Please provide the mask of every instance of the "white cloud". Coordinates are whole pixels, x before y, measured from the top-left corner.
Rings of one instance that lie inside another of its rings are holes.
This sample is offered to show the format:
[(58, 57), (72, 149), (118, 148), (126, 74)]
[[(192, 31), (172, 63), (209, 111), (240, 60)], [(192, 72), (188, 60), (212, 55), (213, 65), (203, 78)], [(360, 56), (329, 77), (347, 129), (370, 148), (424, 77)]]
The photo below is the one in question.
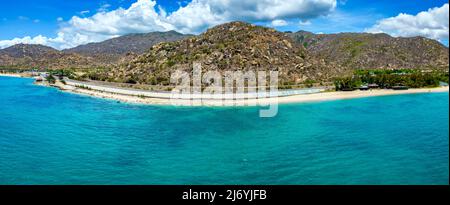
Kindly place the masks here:
[(387, 33), (394, 36), (410, 37), (415, 36), (422, 36), (437, 40), (444, 41), (449, 39), (449, 4), (447, 3), (440, 7), (432, 8), (427, 11), (420, 12), (416, 15), (406, 14), (402, 13), (395, 17), (383, 19), (377, 22), (378, 23), (365, 31), (373, 33)]
[(0, 48), (8, 47), (9, 46), (22, 43), (27, 44), (46, 44), (50, 41), (49, 40), (48, 38), (41, 35), (40, 35), (33, 38), (29, 37), (30, 36), (23, 38), (15, 38), (11, 40), (4, 40), (0, 41)]
[(348, 0), (339, 0), (339, 4), (342, 5), (346, 5), (346, 4)]
[(59, 22), (61, 22), (65, 20), (61, 17), (58, 17), (57, 20)]
[(83, 17), (75, 16), (66, 22), (60, 22), (60, 27), (55, 38), (49, 38), (41, 36), (33, 38), (29, 37), (0, 41), (0, 48), (17, 43), (26, 43), (31, 41), (36, 42), (38, 38), (40, 43), (60, 49), (68, 48), (83, 44), (105, 40), (114, 37), (130, 33), (137, 33), (174, 30), (184, 33), (199, 33), (212, 26), (231, 21), (240, 20), (247, 21), (268, 22), (274, 25), (280, 26), (287, 24), (286, 20), (293, 19), (302, 19), (303, 21), (320, 16), (327, 15), (335, 9), (336, 5), (336, 0), (230, 0), (193, 0), (173, 12), (168, 13), (162, 8), (157, 6), (156, 1), (152, 0), (138, 0), (127, 9), (119, 8), (108, 12), (109, 5), (105, 5), (101, 6), (97, 13), (89, 17)]
[(96, 11), (101, 12), (106, 12), (109, 10), (109, 6), (110, 7), (112, 6), (109, 4), (104, 4)]
[(245, 0), (247, 1), (239, 0), (194, 0), (193, 3), (197, 5), (206, 5), (210, 7), (209, 11), (214, 15), (227, 19), (268, 21), (270, 20), (290, 18), (305, 18), (303, 19), (313, 18), (318, 16), (327, 14), (336, 7), (336, 0), (285, 0), (281, 1), (267, 0)]
[(168, 18), (169, 22), (182, 32), (198, 33), (208, 27), (233, 20), (269, 22), (277, 20), (285, 20), (297, 18), (306, 20), (320, 16), (326, 15), (333, 11), (336, 7), (336, 0), (262, 0), (193, 0), (192, 2), (169, 15)]
[(275, 27), (280, 27), (287, 26), (288, 24), (288, 22), (284, 20), (273, 20), (270, 24), (270, 26)]
[(89, 10), (85, 10), (78, 13), (81, 13), (79, 14), (83, 16), (91, 12)]
[(29, 20), (29, 18), (25, 16), (19, 16), (18, 19), (21, 20)]

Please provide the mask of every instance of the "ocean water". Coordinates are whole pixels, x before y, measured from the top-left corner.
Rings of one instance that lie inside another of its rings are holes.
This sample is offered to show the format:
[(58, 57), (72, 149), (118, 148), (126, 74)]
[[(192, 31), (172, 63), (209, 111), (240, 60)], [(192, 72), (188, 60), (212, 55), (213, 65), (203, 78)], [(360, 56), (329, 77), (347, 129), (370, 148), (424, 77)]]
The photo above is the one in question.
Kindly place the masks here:
[(31, 79), (0, 77), (0, 184), (229, 184), (317, 184), (321, 185), (368, 184), (449, 184), (449, 93), (403, 95), (312, 103), (281, 105), (276, 118), (258, 118), (258, 108), (178, 108), (170, 106), (152, 106), (132, 105), (60, 92), (56, 89), (34, 86)]

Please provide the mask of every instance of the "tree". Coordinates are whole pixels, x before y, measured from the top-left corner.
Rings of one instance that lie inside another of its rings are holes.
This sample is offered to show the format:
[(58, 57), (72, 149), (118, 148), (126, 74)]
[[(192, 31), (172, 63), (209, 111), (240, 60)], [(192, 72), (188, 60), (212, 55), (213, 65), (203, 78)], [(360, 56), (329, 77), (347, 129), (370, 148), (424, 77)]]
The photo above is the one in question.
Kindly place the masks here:
[(53, 75), (48, 75), (46, 78), (47, 82), (50, 84), (55, 84), (56, 82), (56, 80)]

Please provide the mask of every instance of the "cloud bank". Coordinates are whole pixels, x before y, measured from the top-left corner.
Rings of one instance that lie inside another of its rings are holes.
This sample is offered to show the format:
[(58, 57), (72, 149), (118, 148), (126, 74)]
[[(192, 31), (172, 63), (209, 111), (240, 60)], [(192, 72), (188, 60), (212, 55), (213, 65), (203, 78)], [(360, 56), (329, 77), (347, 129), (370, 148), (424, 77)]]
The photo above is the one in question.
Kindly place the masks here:
[(406, 14), (402, 13), (395, 17), (388, 18), (378, 21), (376, 25), (366, 30), (367, 32), (374, 33), (387, 33), (393, 36), (411, 37), (416, 36), (422, 36), (441, 41), (449, 40), (449, 4), (447, 3), (440, 7), (432, 8), (427, 11), (421, 12), (415, 15)]
[(42, 44), (61, 49), (69, 48), (88, 43), (102, 41), (111, 38), (130, 33), (143, 33), (147, 32), (175, 30), (182, 33), (199, 33), (212, 26), (227, 22), (239, 20), (254, 22), (266, 22), (273, 23), (274, 26), (280, 26), (286, 24), (286, 20), (293, 19), (300, 19), (304, 21), (321, 16), (326, 15), (335, 10), (336, 6), (336, 0), (221, 0), (193, 0), (185, 6), (180, 8), (174, 12), (168, 13), (153, 0), (138, 0), (128, 8), (120, 8), (110, 11), (106, 9), (99, 9), (97, 13), (89, 17), (83, 17), (75, 16), (66, 22), (62, 22), (55, 38), (51, 38), (43, 36), (17, 38), (10, 40), (0, 40), (0, 48), (7, 47), (18, 43), (37, 44)]

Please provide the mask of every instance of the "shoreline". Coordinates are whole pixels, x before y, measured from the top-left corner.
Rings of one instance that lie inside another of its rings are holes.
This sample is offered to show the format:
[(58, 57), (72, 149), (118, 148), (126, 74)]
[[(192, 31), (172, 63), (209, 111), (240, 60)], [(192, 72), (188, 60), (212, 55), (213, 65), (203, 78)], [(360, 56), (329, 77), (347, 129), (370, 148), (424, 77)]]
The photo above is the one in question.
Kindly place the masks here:
[(12, 77), (21, 78), (25, 78), (27, 77), (20, 74), (6, 73), (0, 73), (0, 77)]
[(341, 91), (320, 93), (303, 96), (290, 96), (283, 98), (281, 103), (286, 103), (307, 102), (317, 102), (330, 101), (352, 99), (374, 97), (387, 96), (398, 95), (413, 94), (417, 94), (436, 93), (449, 92), (449, 86), (441, 86), (443, 87), (429, 88), (417, 88), (406, 90), (377, 89), (365, 91), (355, 90), (357, 91)]
[[(308, 94), (304, 94), (287, 96), (270, 98), (243, 100), (216, 100), (210, 99), (204, 100), (196, 100), (194, 105), (190, 100), (161, 98), (145, 97), (113, 93), (90, 89), (86, 89), (64, 84), (58, 81), (52, 86), (45, 82), (36, 82), (33, 84), (41, 86), (54, 87), (64, 92), (99, 98), (119, 101), (125, 103), (148, 105), (165, 105), (188, 106), (207, 106), (218, 107), (241, 106), (254, 106), (263, 104), (266, 105), (278, 103), (283, 104), (318, 102), (341, 100), (361, 98), (384, 96), (410, 94), (432, 93), (449, 92), (449, 86), (433, 88), (420, 88), (404, 90), (377, 89), (365, 91), (355, 90), (357, 91), (342, 91), (324, 92)], [(0, 74), (0, 76), (11, 77), (17, 77), (24, 78), (25, 76), (10, 74)]]
[(175, 99), (143, 97), (105, 92), (96, 90), (90, 90), (67, 85), (58, 82), (52, 86), (57, 88), (64, 92), (67, 92), (104, 99), (115, 100), (126, 103), (149, 105), (165, 105), (188, 106), (201, 106), (222, 107), (239, 106), (266, 105), (278, 103), (283, 104), (318, 102), (352, 99), (361, 98), (396, 95), (430, 93), (449, 92), (449, 86), (433, 88), (423, 88), (404, 90), (397, 90), (379, 89), (364, 91), (359, 90), (346, 92), (345, 91), (325, 92), (295, 95), (279, 97), (258, 99), (242, 100), (212, 100), (214, 99), (200, 100), (194, 101), (179, 99)]

